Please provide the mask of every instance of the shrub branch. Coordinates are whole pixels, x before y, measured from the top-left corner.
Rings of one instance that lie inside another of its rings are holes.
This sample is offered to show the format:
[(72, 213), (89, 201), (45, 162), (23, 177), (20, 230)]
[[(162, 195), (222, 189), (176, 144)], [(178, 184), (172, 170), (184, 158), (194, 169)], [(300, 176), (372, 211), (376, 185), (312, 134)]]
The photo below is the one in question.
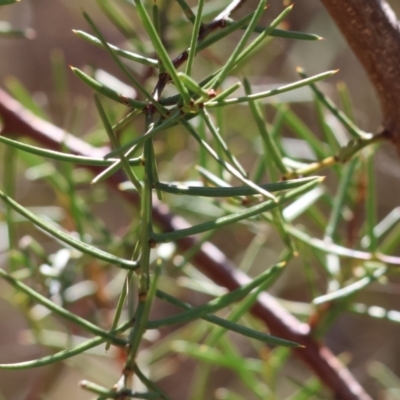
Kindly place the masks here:
[[(370, 396), (363, 389), (344, 365), (335, 357), (329, 349), (314, 339), (311, 335), (309, 326), (299, 321), (281, 306), (268, 294), (264, 292), (259, 296), (257, 301), (251, 310), (252, 314), (264, 322), (268, 327), (272, 334), (302, 344), (304, 348), (294, 350), (295, 354), (308, 365), (324, 384), (332, 390), (336, 398), (344, 400), (371, 400)], [(50, 149), (57, 150), (64, 148), (75, 154), (80, 156), (101, 158), (109, 152), (109, 148), (95, 148), (69, 134), (57, 127), (35, 116), (7, 94), (0, 90), (0, 114), (2, 118), (2, 136), (20, 136), (29, 138)], [(232, 291), (249, 282), (250, 278), (236, 268), (217, 247), (207, 242), (202, 245), (197, 254), (192, 258), (192, 263), (216, 283)], [(166, 205), (154, 200), (152, 212), (154, 220), (166, 233), (186, 228), (190, 225), (181, 217), (172, 214)], [(119, 184), (125, 180), (121, 171), (110, 177), (107, 181), (108, 185), (124, 196), (126, 200), (138, 206), (141, 199), (133, 192), (127, 191), (122, 192), (118, 190)], [(180, 251), (184, 252), (196, 246), (197, 240), (191, 236), (176, 241)], [(101, 167), (84, 165), (95, 173), (100, 173)]]
[(377, 93), (383, 114), (383, 130), (388, 132), (396, 147), (398, 153), (400, 156), (400, 25), (394, 12), (384, 0), (320, 0), (323, 4), (345, 37), (351, 48), (360, 61)]

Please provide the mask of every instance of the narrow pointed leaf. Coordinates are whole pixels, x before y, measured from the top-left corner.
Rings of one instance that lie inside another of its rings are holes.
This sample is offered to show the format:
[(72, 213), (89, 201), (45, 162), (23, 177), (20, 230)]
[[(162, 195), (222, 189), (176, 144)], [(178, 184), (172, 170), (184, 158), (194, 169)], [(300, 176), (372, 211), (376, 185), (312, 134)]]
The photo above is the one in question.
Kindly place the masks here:
[[(169, 184), (159, 182), (155, 183), (155, 187), (165, 192), (173, 194), (195, 196), (214, 197), (226, 197), (245, 196), (256, 195), (259, 193), (254, 189), (246, 186), (236, 187), (214, 187), (194, 186), (186, 185), (185, 183)], [(302, 178), (274, 183), (258, 185), (269, 192), (280, 192), (278, 191), (293, 189), (319, 178), (320, 177), (308, 177), (306, 178)]]
[[(102, 166), (106, 167), (111, 165), (120, 159), (109, 159), (90, 157), (81, 156), (45, 149), (10, 139), (4, 136), (0, 136), (0, 142), (18, 149), (29, 153), (60, 161), (70, 162), (76, 164), (98, 166)], [(132, 166), (137, 166), (141, 165), (142, 161), (141, 157), (128, 160), (129, 164)]]
[(291, 200), (312, 189), (313, 187), (321, 182), (322, 178), (316, 178), (315, 180), (307, 183), (301, 187), (284, 194), (275, 202), (270, 200), (242, 211), (219, 218), (215, 220), (203, 223), (181, 230), (159, 234), (153, 234), (152, 239), (156, 242), (167, 242), (177, 240), (184, 237), (200, 233), (230, 224), (253, 217), (270, 210)]
[(60, 229), (51, 225), (49, 223), (38, 217), (28, 210), (0, 191), (0, 199), (6, 204), (25, 217), (37, 226), (52, 236), (85, 253), (102, 260), (114, 264), (123, 268), (134, 269), (138, 267), (138, 262), (127, 260), (116, 256), (85, 243), (66, 233)]
[(313, 300), (313, 303), (318, 305), (324, 303), (329, 302), (347, 297), (363, 289), (370, 284), (378, 279), (382, 276), (387, 272), (387, 266), (382, 266), (374, 271), (374, 272), (355, 282), (349, 285), (334, 292), (318, 297)]
[(309, 78), (303, 79), (297, 82), (282, 86), (279, 88), (249, 95), (241, 97), (228, 99), (221, 101), (215, 101), (211, 100), (205, 103), (205, 106), (211, 108), (215, 107), (219, 107), (246, 102), (250, 100), (255, 100), (273, 96), (282, 93), (286, 92), (305, 86), (309, 85), (311, 83), (328, 78), (338, 71), (328, 71), (314, 76)]
[(70, 67), (73, 73), (94, 90), (99, 93), (111, 99), (127, 106), (139, 109), (144, 109), (146, 105), (144, 102), (138, 101), (127, 97), (120, 94), (116, 92), (110, 88), (102, 84), (82, 71), (74, 67)]
[(119, 345), (126, 345), (126, 340), (115, 337), (113, 334), (103, 330), (96, 325), (72, 313), (43, 296), (17, 279), (16, 279), (7, 273), (2, 269), (0, 269), (0, 277), (6, 281), (17, 290), (21, 291), (26, 294), (29, 298), (33, 299), (61, 317), (70, 321), (76, 324), (82, 328), (92, 333)]
[[(126, 50), (120, 49), (120, 48), (109, 43), (107, 43), (110, 49), (111, 49), (119, 56), (126, 59), (151, 67), (156, 68), (158, 67), (158, 61), (155, 59), (144, 57), (140, 55)], [(86, 41), (98, 47), (105, 49), (104, 45), (102, 43), (98, 38), (83, 31), (79, 30), (72, 30), (76, 35)]]

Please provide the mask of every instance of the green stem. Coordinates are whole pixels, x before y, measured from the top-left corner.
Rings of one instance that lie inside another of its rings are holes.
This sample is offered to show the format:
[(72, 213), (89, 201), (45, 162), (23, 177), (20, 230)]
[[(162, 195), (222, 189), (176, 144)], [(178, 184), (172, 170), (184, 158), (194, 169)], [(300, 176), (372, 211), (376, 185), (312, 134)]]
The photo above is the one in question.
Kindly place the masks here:
[[(4, 158), (3, 176), (4, 184), (5, 191), (7, 195), (11, 197), (15, 197), (15, 185), (16, 173), (15, 169), (16, 151), (13, 147), (7, 147), (5, 151)], [(17, 247), (16, 239), (15, 224), (13, 216), (13, 210), (11, 205), (6, 204), (6, 218), (8, 234), (9, 252), (8, 260), (11, 271), (15, 271), (17, 267), (15, 262), (13, 253)]]
[[(140, 245), (141, 249), (138, 305), (136, 309), (134, 324), (129, 339), (129, 351), (125, 365), (125, 386), (129, 383), (130, 378), (135, 365), (135, 360), (143, 335), (145, 331), (152, 302), (156, 292), (158, 278), (161, 268), (158, 262), (155, 275), (150, 286), (150, 263), (151, 239), (153, 231), (152, 224), (152, 195), (153, 168), (154, 164), (152, 146), (152, 141), (148, 140), (144, 145), (143, 157), (144, 167), (144, 175), (143, 188), (141, 198), (141, 226)], [(147, 114), (147, 126), (150, 126), (152, 122), (152, 114)]]

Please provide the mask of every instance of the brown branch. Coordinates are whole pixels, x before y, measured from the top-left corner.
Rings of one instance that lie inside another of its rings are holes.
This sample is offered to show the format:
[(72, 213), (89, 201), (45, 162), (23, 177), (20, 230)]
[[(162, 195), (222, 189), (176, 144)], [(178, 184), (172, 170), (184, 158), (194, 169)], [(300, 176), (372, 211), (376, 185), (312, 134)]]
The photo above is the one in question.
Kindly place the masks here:
[(345, 37), (351, 48), (360, 61), (377, 93), (381, 105), (383, 116), (383, 128), (389, 132), (400, 156), (400, 25), (395, 14), (385, 0), (320, 0), (324, 5)]
[[(307, 364), (326, 386), (330, 388), (337, 399), (346, 400), (372, 400), (351, 374), (327, 348), (315, 340), (310, 334), (310, 329), (308, 325), (300, 322), (277, 303), (275, 299), (266, 293), (262, 293), (251, 310), (253, 315), (263, 321), (268, 327), (272, 334), (300, 343), (306, 347), (294, 350), (296, 355)], [(38, 118), (25, 109), (7, 94), (0, 90), (0, 115), (3, 121), (2, 134), (6, 136), (21, 136), (33, 139), (47, 148), (54, 149), (68, 148), (72, 153), (90, 157), (102, 157), (109, 151), (105, 148), (101, 149), (95, 148), (65, 132), (59, 128)], [(236, 268), (225, 256), (220, 250), (210, 243), (205, 243), (192, 260), (195, 266), (218, 284), (232, 291), (247, 282), (251, 279)], [(153, 214), (155, 222), (165, 231), (172, 231), (185, 228), (190, 225), (181, 217), (171, 214), (168, 208), (165, 204), (154, 202)], [(177, 245), (180, 251), (184, 252), (196, 245), (196, 239), (191, 236), (178, 241)], [(125, 178), (120, 172), (112, 176), (107, 182), (113, 190), (118, 190), (118, 186)], [(126, 191), (120, 192), (131, 203), (138, 204), (139, 200), (135, 193)], [(85, 166), (98, 173), (102, 168)]]

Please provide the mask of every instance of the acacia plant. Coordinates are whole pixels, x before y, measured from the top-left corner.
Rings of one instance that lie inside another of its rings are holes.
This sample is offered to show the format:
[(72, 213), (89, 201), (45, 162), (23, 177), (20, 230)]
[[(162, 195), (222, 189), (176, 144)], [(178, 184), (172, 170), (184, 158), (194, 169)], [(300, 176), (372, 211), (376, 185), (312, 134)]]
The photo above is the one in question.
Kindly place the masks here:
[[(355, 296), (368, 291), (374, 281), (388, 282), (400, 259), (393, 254), (400, 240), (397, 209), (378, 221), (373, 161), (379, 144), (392, 138), (397, 143), (397, 126), (389, 115), (389, 97), (383, 88), (384, 129), (376, 135), (362, 130), (357, 123), (346, 86), (338, 86), (339, 106), (324, 94), (317, 82), (329, 79), (336, 71), (321, 71), (311, 77), (298, 67), (298, 80), (259, 91), (251, 75), (253, 59), (276, 38), (314, 42), (322, 38), (317, 34), (284, 30), (284, 22), (294, 6), (285, 2), (279, 14), (271, 16), (266, 0), (249, 3), (244, 0), (206, 2), (125, 0), (98, 0), (97, 5), (124, 38), (122, 45), (111, 44), (89, 9), (81, 13), (89, 29), (74, 31), (78, 39), (101, 48), (120, 70), (121, 80), (107, 74), (99, 66), (71, 66), (72, 74), (92, 90), (97, 117), (80, 139), (75, 134), (80, 110), (68, 91), (65, 64), (59, 52), (52, 56), (58, 101), (69, 120), (61, 129), (52, 123), (48, 113), (29, 96), (21, 84), (7, 85), (12, 96), (0, 91), (1, 141), (3, 165), (2, 216), (8, 227), (7, 264), (0, 269), (0, 277), (12, 287), (4, 286), (2, 296), (27, 319), (29, 341), (47, 347), (50, 354), (34, 359), (0, 365), (2, 370), (20, 370), (64, 363), (86, 354), (115, 360), (116, 379), (104, 374), (89, 379), (90, 372), (82, 371), (81, 387), (99, 399), (178, 399), (167, 377), (176, 374), (184, 399), (306, 399), (317, 398), (358, 399), (371, 398), (341, 361), (322, 342), (339, 316), (351, 313), (373, 318), (373, 304), (361, 304)], [(28, 169), (31, 180), (44, 181), (55, 197), (40, 209), (18, 200), (19, 169)], [(305, 275), (303, 303), (286, 301), (266, 292), (281, 281), (290, 269), (292, 276)], [(314, 131), (286, 104), (298, 97), (297, 89), (306, 87), (311, 91), (319, 132)], [(358, 33), (370, 16), (359, 9), (372, 10), (380, 1), (347, 1), (344, 12), (357, 19)], [(312, 374), (310, 378), (291, 377), (285, 368), (292, 363), (291, 353), (307, 364)], [(308, 156), (288, 146), (288, 136), (308, 146)], [(380, 50), (379, 37), (374, 46), (355, 44), (361, 55)], [(235, 378), (226, 384), (212, 375), (228, 369)], [(123, 215), (125, 223), (118, 231), (105, 221)], [(341, 1), (322, 0), (334, 17)], [(399, 323), (398, 314), (381, 308), (381, 317)], [(237, 265), (230, 258), (241, 244), (242, 257)], [(30, 36), (31, 32), (19, 32), (7, 27), (7, 35)], [(344, 32), (352, 43), (352, 24), (344, 24)], [(393, 388), (380, 378), (381, 388), (387, 395)], [(357, 222), (360, 206), (365, 208), (365, 218)], [(211, 48), (220, 52), (218, 59), (208, 56)], [(379, 88), (379, 73), (369, 67)], [(284, 105), (278, 95), (288, 92)], [(226, 256), (213, 243), (222, 243)], [(42, 233), (29, 231), (32, 224)], [(380, 24), (391, 22), (383, 15)]]

